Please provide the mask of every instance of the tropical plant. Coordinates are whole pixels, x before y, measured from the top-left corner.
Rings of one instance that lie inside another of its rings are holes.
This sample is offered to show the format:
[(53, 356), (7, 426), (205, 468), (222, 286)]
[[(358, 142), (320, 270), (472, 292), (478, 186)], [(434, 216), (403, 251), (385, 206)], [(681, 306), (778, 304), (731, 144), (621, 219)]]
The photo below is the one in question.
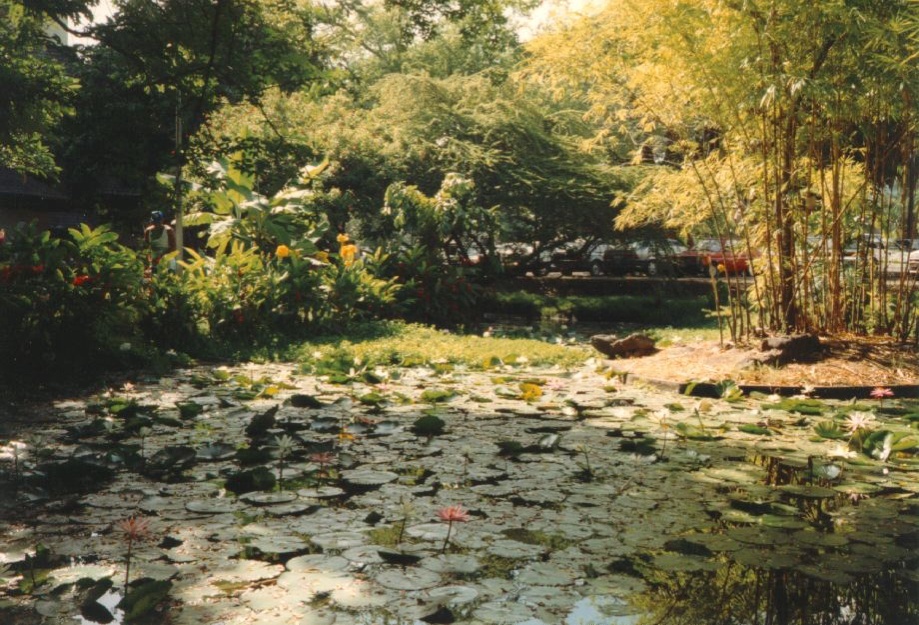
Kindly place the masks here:
[(142, 261), (132, 250), (119, 243), (117, 235), (104, 226), (92, 228), (84, 224), (59, 238), (32, 225), (22, 226), (11, 234), (9, 242), (0, 248), (0, 316), (4, 329), (0, 342), (0, 349), (7, 355), (0, 367), (7, 368), (9, 373), (30, 373), (42, 368), (68, 368), (78, 361), (84, 366), (119, 365), (128, 354), (120, 348), (124, 343), (139, 338), (137, 324), (146, 311)]

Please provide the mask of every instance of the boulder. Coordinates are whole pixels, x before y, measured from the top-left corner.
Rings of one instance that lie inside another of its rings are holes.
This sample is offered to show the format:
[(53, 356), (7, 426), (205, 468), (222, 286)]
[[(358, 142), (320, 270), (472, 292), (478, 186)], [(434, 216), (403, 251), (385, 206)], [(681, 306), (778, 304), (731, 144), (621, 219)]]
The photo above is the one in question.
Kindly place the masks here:
[(621, 339), (614, 335), (595, 335), (590, 338), (590, 342), (593, 347), (609, 358), (629, 358), (647, 356), (653, 354), (658, 351), (655, 345), (655, 340), (643, 334), (635, 333)]
[(754, 355), (744, 365), (749, 366), (764, 365), (780, 367), (795, 362), (814, 362), (820, 360), (824, 351), (818, 336), (814, 334), (797, 334), (793, 335), (773, 336), (761, 340), (760, 349), (762, 353)]

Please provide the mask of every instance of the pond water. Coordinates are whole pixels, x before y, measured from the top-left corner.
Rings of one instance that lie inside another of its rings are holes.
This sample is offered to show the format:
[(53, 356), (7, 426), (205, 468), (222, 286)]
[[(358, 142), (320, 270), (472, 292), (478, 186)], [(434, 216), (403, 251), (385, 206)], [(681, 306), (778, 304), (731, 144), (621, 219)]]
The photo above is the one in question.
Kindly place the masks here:
[[(919, 621), (919, 403), (911, 401), (851, 402), (736, 396), (721, 400), (687, 397), (621, 381), (595, 364), (571, 371), (504, 366), (483, 372), (444, 367), (353, 374), (338, 383), (281, 365), (189, 370), (94, 397), (76, 398), (53, 405), (55, 426), (35, 435), (0, 441), (3, 499), (0, 526), (0, 621), (5, 625), (123, 623), (259, 625), (479, 623), (595, 625), (810, 625), (847, 624), (906, 625)], [(129, 562), (128, 602), (120, 603)]]

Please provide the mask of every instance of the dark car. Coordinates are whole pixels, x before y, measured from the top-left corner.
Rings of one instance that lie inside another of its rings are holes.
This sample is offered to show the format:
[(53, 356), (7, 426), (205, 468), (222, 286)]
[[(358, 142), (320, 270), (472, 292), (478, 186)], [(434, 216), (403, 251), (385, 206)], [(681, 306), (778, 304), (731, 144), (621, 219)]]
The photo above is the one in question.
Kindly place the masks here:
[(695, 262), (689, 263), (689, 272), (686, 263), (687, 258), (684, 254), (688, 247), (676, 239), (651, 239), (633, 243), (631, 247), (636, 252), (639, 271), (650, 276), (677, 276), (696, 271), (697, 267)]
[(641, 262), (635, 248), (625, 243), (600, 243), (591, 248), (589, 259), (589, 271), (593, 276), (610, 275), (624, 275), (639, 272), (641, 268)]
[(557, 272), (568, 277), (576, 272), (589, 273), (594, 276), (611, 275), (623, 275), (637, 271), (639, 265), (637, 255), (627, 244), (597, 241), (588, 243), (579, 240), (571, 242), (541, 253), (539, 259), (539, 275)]

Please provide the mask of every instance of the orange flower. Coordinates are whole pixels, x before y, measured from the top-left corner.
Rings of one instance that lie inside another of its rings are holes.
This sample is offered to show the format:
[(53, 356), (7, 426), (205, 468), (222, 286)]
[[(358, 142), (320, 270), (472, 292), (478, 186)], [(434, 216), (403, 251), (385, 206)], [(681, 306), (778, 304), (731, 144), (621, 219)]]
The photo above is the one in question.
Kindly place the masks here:
[(346, 265), (350, 265), (354, 260), (357, 253), (357, 246), (354, 244), (346, 244), (341, 246), (340, 254), (345, 264)]
[(291, 252), (288, 246), (282, 244), (277, 246), (275, 254), (279, 258), (286, 258), (290, 256)]
[(344, 233), (339, 233), (336, 238), (338, 242), (342, 245), (346, 243), (349, 239), (348, 235)]

